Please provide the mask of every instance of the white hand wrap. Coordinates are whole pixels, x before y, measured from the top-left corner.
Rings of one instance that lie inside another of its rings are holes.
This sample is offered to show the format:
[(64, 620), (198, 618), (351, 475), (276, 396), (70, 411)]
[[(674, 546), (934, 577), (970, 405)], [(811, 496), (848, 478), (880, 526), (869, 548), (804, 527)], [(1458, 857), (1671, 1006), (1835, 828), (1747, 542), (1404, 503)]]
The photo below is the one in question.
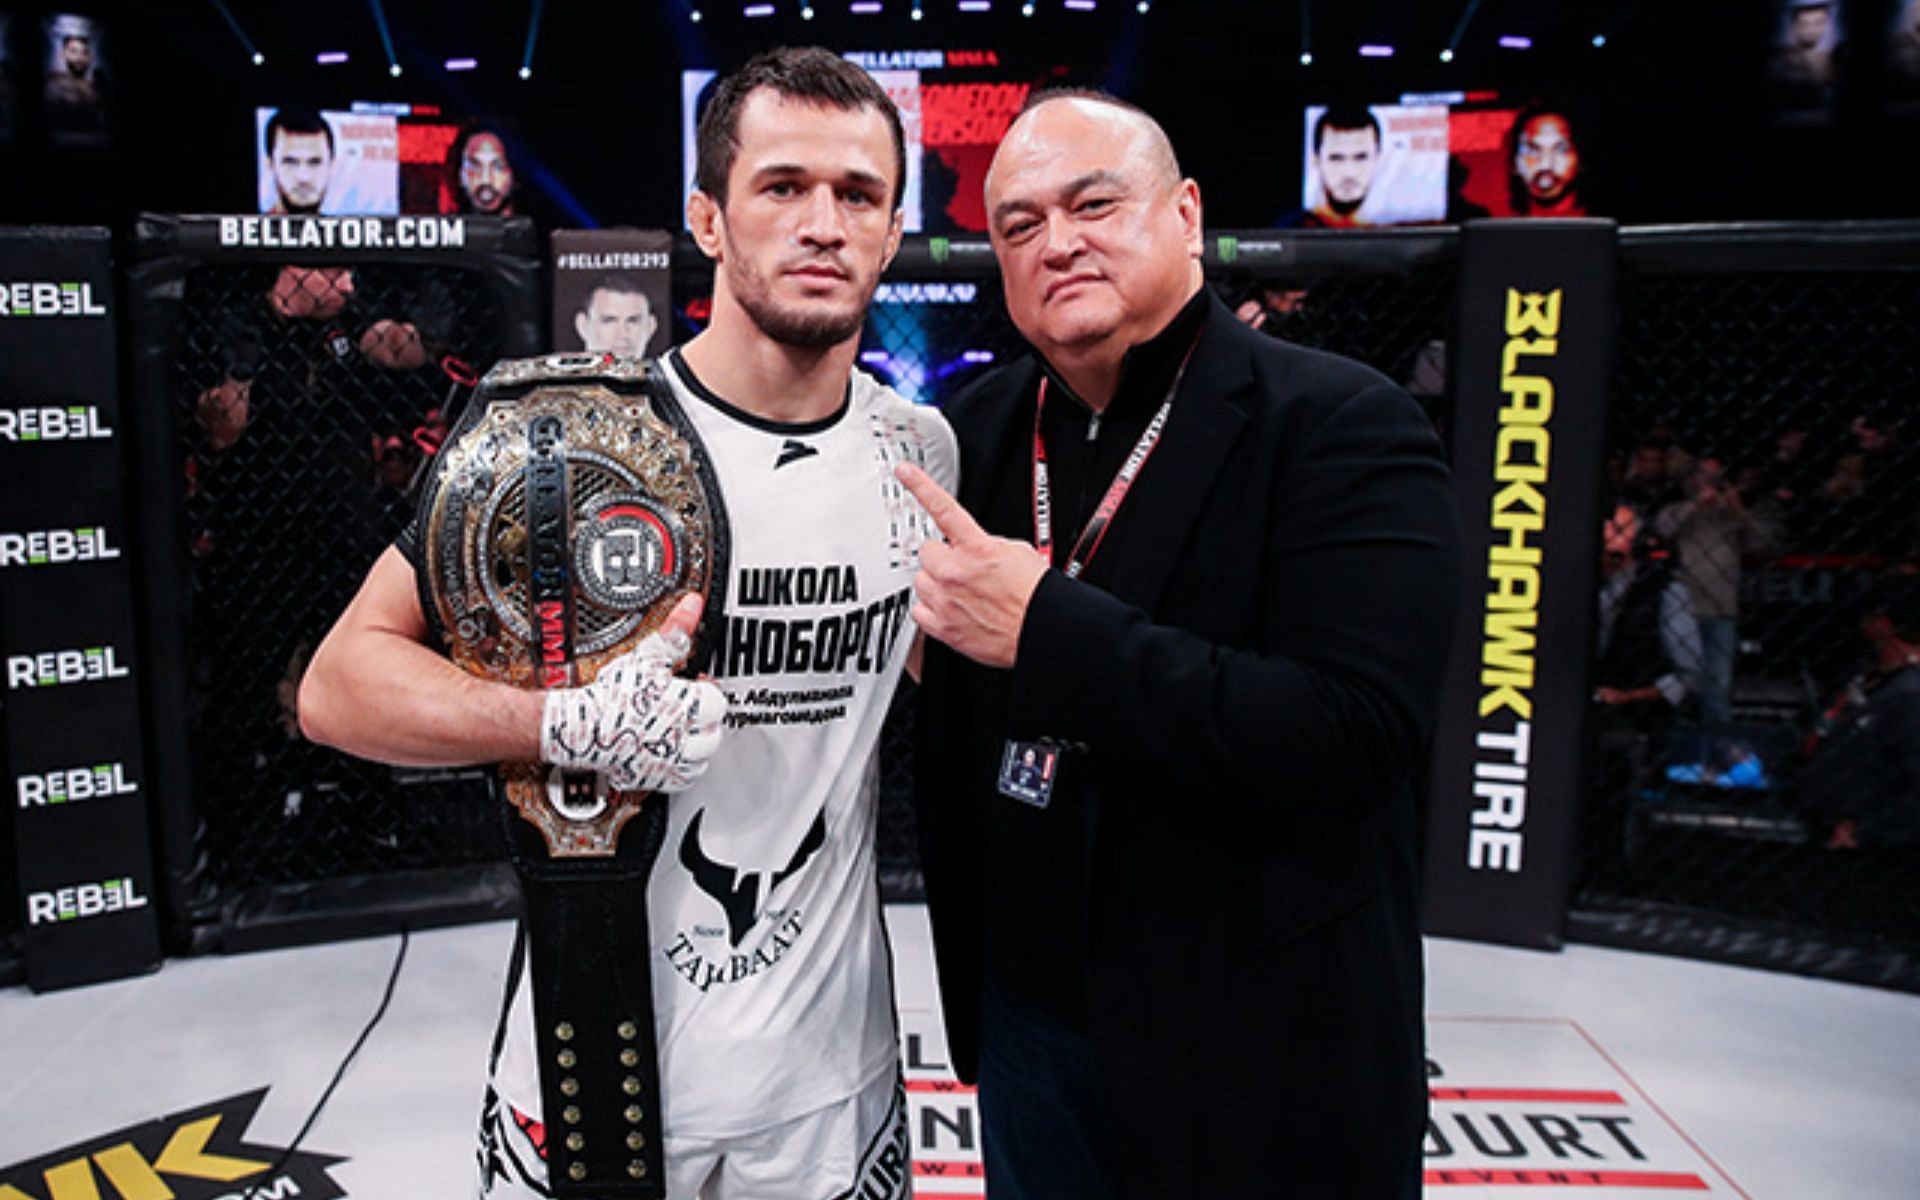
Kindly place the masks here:
[(727, 702), (724, 693), (712, 683), (674, 677), (672, 666), (687, 655), (690, 641), (685, 633), (650, 634), (631, 651), (608, 664), (589, 685), (547, 692), (543, 714), (541, 746), (543, 760), (567, 769), (603, 772), (612, 788), (628, 791), (678, 792), (686, 789), (702, 774), (720, 742)]

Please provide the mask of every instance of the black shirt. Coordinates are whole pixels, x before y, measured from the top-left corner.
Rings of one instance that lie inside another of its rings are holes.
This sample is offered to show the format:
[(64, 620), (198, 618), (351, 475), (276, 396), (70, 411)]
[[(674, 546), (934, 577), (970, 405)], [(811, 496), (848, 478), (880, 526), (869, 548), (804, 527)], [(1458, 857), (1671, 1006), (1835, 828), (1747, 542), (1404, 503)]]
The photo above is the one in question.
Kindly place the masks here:
[[(1086, 753), (1069, 749), (1061, 753), (1050, 800), (1044, 810), (989, 788), (981, 795), (979, 817), (986, 851), (980, 898), (990, 939), (986, 949), (989, 972), (1002, 988), (1078, 1028), (1086, 1025), (1084, 956), (1060, 954), (1059, 947), (1086, 945), (1084, 823), (1089, 804), (1101, 793), (1097, 763)], [(1041, 421), (1052, 498), (1054, 566), (1062, 568), (1090, 516), (1172, 389), (1207, 317), (1210, 296), (1202, 287), (1158, 335), (1126, 352), (1116, 393), (1104, 410), (1096, 414), (1045, 362), (1046, 398)], [(994, 473), (983, 522), (990, 532), (1029, 541), (1035, 539), (1031, 399), (1016, 416), (1009, 436), (1016, 442)], [(1128, 506), (1123, 504), (1081, 578), (1097, 587), (1129, 531)], [(973, 697), (1015, 739), (1031, 738), (1037, 731), (1007, 729), (1009, 672), (993, 672), (991, 694)]]

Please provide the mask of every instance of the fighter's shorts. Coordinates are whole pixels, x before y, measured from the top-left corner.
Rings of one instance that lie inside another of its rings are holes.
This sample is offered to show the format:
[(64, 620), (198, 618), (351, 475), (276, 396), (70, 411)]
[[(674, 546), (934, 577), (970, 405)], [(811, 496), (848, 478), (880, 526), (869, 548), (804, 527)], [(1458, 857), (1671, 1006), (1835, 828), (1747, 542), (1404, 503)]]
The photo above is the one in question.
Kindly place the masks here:
[[(912, 1187), (910, 1149), (904, 1089), (898, 1074), (882, 1074), (860, 1094), (761, 1132), (716, 1140), (665, 1136), (664, 1147), (668, 1200), (909, 1200)], [(519, 1111), (488, 1088), (483, 1105), (479, 1150), (479, 1195), (485, 1200), (529, 1200), (548, 1197), (544, 1155), (545, 1131), (537, 1118)]]

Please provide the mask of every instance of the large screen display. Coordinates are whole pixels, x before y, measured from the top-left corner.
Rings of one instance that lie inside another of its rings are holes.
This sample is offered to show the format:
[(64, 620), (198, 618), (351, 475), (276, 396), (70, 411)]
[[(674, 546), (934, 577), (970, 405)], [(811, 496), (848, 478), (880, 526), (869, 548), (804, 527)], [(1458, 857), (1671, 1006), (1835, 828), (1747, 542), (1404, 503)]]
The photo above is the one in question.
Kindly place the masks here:
[(295, 106), (256, 109), (254, 148), (257, 164), (257, 206), (259, 212), (387, 215), (466, 212), (508, 216), (514, 211), (515, 179), (508, 149), (511, 139), (497, 126), (483, 120), (450, 118), (436, 106), (400, 103), (357, 103), (345, 110), (320, 110)]
[(1312, 105), (1304, 113), (1301, 215), (1299, 225), (1332, 228), (1431, 223), (1491, 216), (1578, 216), (1587, 214), (1579, 121), (1545, 101), (1523, 101), (1490, 91), (1404, 95), (1394, 102), (1368, 105)]
[[(986, 171), (1000, 138), (1035, 85), (1070, 77), (1071, 71), (1048, 60), (1015, 61), (996, 49), (849, 51), (844, 56), (867, 70), (889, 93), (901, 113), (908, 146), (908, 170), (903, 195), (904, 226), (908, 233), (985, 232), (983, 190)], [(687, 70), (682, 77), (683, 179), (687, 192), (693, 189), (696, 123), (717, 76), (712, 70)]]

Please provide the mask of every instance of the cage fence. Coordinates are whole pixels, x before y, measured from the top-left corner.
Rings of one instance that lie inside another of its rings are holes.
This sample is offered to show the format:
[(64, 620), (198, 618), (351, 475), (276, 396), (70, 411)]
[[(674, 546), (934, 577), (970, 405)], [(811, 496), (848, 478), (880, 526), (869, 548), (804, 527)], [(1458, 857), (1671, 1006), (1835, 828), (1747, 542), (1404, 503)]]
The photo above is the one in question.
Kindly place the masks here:
[[(1863, 950), (1920, 947), (1920, 678), (1900, 647), (1920, 645), (1920, 354), (1920, 256), (1912, 230), (1827, 263), (1785, 262), (1736, 235), (1680, 232), (1622, 253), (1590, 741), (1595, 784), (1580, 825), (1572, 936), (1693, 954), (1715, 938), (1771, 944), (1773, 965), (1821, 973)], [(501, 860), (499, 817), (476, 772), (399, 772), (326, 751), (300, 738), (291, 699), (306, 656), (411, 512), (413, 475), (444, 434), (450, 407), (445, 355), (479, 367), (528, 346), (504, 334), (499, 295), (470, 264), (371, 261), (344, 272), (210, 259), (187, 272), (166, 367), (188, 612), (192, 784), (201, 823), (200, 872), (216, 899), (250, 889), (293, 891), (316, 882)], [(1365, 235), (1301, 236), (1286, 254), (1207, 257), (1213, 287), (1237, 317), (1278, 337), (1360, 359), (1407, 387), (1445, 432), (1450, 420), (1447, 352), (1458, 276), (1457, 241), (1441, 233), (1420, 253)], [(984, 372), (1021, 354), (989, 255), (939, 257), (911, 244), (869, 312), (860, 364), (916, 401), (943, 406)], [(884, 895), (896, 901), (920, 896), (911, 799), (911, 684), (896, 701), (880, 747), (879, 853)], [(711, 270), (684, 243), (674, 255), (677, 337), (695, 332), (708, 310)], [(0, 945), (18, 946), (17, 914), (8, 914)]]

